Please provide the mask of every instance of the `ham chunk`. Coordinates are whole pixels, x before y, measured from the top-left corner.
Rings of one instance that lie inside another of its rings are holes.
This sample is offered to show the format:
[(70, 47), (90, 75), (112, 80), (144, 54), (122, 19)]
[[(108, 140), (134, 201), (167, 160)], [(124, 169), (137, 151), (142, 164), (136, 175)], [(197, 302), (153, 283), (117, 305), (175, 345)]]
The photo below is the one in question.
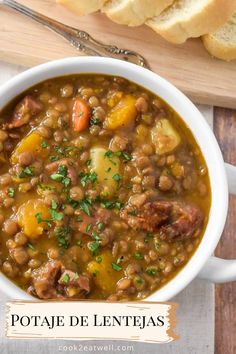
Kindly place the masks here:
[(50, 163), (45, 166), (47, 173), (48, 171), (51, 175), (52, 174), (57, 172), (59, 167), (62, 166), (66, 166), (67, 170), (67, 177), (69, 177), (71, 181), (71, 185), (73, 186), (77, 185), (78, 173), (78, 164), (73, 160), (69, 158), (65, 159), (61, 159), (61, 160)]
[(56, 260), (50, 260), (40, 267), (32, 272), (32, 279), (33, 289), (29, 289), (34, 292), (41, 299), (54, 299), (56, 298), (65, 299), (69, 296), (66, 291), (71, 287), (77, 288), (77, 291), (80, 292), (84, 291), (88, 293), (91, 287), (90, 280), (89, 276), (85, 274), (79, 274), (70, 270), (65, 270), (65, 268), (60, 261)]
[(43, 104), (32, 96), (28, 95), (27, 95), (18, 103), (13, 113), (13, 115), (9, 122), (9, 123), (6, 124), (6, 129), (12, 129), (20, 127), (28, 123), (32, 117), (33, 117), (43, 110)]
[(110, 219), (111, 215), (111, 211), (106, 209), (100, 208), (99, 208), (94, 211), (93, 216), (89, 216), (83, 212), (80, 213), (81, 220), (77, 225), (78, 229), (81, 233), (90, 235), (93, 231), (97, 230), (97, 225), (100, 223), (107, 225)]
[(130, 204), (121, 211), (121, 218), (127, 221), (128, 225), (132, 228), (136, 230), (144, 230), (148, 232), (153, 232), (157, 229), (159, 225), (164, 223), (168, 218), (170, 214), (171, 210), (171, 205), (169, 202), (161, 201), (151, 202), (145, 203), (140, 209), (134, 208), (134, 204)]
[(179, 203), (177, 202), (173, 204), (171, 219), (170, 223), (162, 226), (160, 230), (161, 237), (168, 240), (173, 241), (179, 241), (183, 240), (188, 239), (196, 234), (201, 230), (203, 222), (203, 214), (200, 209), (196, 206), (192, 205), (186, 205), (183, 203)]
[(57, 298), (58, 296), (56, 288), (58, 279), (59, 279), (61, 272), (61, 267), (62, 265), (60, 261), (53, 260), (55, 261), (49, 261), (42, 266), (32, 272), (32, 280), (35, 292), (40, 299), (48, 299)]
[(90, 292), (90, 278), (86, 275), (79, 274), (70, 270), (65, 270), (62, 274), (58, 282), (59, 284), (67, 286), (72, 286), (77, 287), (82, 291)]
[(132, 205), (127, 205), (121, 212), (121, 218), (125, 220), (130, 227), (136, 230), (142, 230), (148, 232), (157, 232), (161, 235), (162, 239), (165, 239), (169, 241), (176, 241), (188, 239), (191, 237), (201, 229), (203, 222), (203, 214), (199, 207), (182, 202), (174, 201), (159, 200), (154, 202), (148, 202), (143, 205), (141, 209), (134, 209)]

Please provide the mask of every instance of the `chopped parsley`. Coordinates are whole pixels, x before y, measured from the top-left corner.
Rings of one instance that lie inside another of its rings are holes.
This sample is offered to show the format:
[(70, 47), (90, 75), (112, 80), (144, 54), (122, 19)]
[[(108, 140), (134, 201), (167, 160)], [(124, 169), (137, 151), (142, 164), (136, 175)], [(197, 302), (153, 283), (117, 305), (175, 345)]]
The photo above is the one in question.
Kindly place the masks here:
[(71, 151), (78, 149), (74, 146), (69, 146), (63, 147), (56, 145), (58, 146), (54, 146), (54, 150), (58, 153), (65, 157), (67, 157), (71, 155), (71, 153), (70, 155)]
[(100, 264), (103, 260), (102, 256), (97, 256), (96, 258), (96, 262)]
[(48, 145), (46, 141), (44, 139), (41, 144), (41, 147), (44, 149), (48, 147)]
[(137, 260), (143, 260), (144, 258), (144, 257), (141, 253), (137, 252), (135, 253), (134, 254), (134, 258)]
[(137, 210), (132, 210), (128, 212), (128, 215), (132, 216), (136, 216), (138, 212)]
[(61, 182), (66, 187), (67, 187), (71, 184), (71, 180), (68, 176), (67, 178), (67, 167), (64, 165), (60, 165), (58, 169), (58, 172), (51, 175), (51, 179), (57, 182)]
[(92, 160), (90, 159), (89, 158), (86, 162), (86, 164), (88, 167), (92, 165), (91, 164)]
[(118, 174), (114, 174), (116, 175), (113, 175), (112, 179), (113, 177), (113, 181), (114, 179), (116, 182), (120, 182), (121, 178), (122, 177)]
[(55, 231), (55, 234), (59, 247), (62, 247), (66, 249), (69, 247), (70, 239), (71, 235), (71, 231), (72, 231), (70, 227), (66, 226), (60, 226), (62, 227), (57, 227)]
[(146, 273), (151, 276), (155, 276), (160, 270), (156, 268), (155, 268), (150, 267), (146, 269)]
[(42, 223), (43, 222), (42, 213), (37, 213), (36, 212), (35, 217), (38, 223)]
[(102, 231), (103, 227), (104, 229), (104, 224), (102, 222), (98, 222), (97, 225), (98, 230), (101, 231)]
[(36, 219), (39, 224), (43, 222), (44, 222), (46, 223), (48, 227), (52, 227), (52, 223), (50, 222), (53, 220), (47, 219), (43, 219), (42, 214), (43, 213), (38, 212), (40, 213), (36, 213), (35, 216)]
[(79, 175), (80, 179), (81, 177), (80, 181), (82, 186), (85, 187), (86, 184), (89, 180), (93, 185), (97, 180), (97, 174), (94, 172), (90, 173), (86, 173), (82, 172)]
[(76, 219), (77, 222), (82, 222), (83, 220), (81, 216), (79, 214)]
[(73, 278), (73, 280), (75, 280), (79, 279), (79, 275), (76, 271)]
[(144, 280), (140, 277), (136, 277), (135, 280), (136, 283), (139, 284), (143, 284), (144, 282)]
[(91, 126), (96, 125), (101, 125), (101, 123), (102, 123), (100, 119), (97, 118), (92, 116), (90, 120), (90, 124)]
[(111, 264), (113, 269), (116, 271), (121, 271), (122, 269), (122, 267), (113, 262)]
[(160, 249), (161, 245), (161, 243), (160, 242), (156, 242), (155, 244), (155, 248), (158, 249)]
[(96, 241), (100, 241), (100, 238), (97, 232), (95, 231), (92, 232), (92, 236)]
[(81, 249), (82, 247), (82, 240), (78, 240), (77, 243), (77, 244)]
[(116, 264), (120, 264), (122, 262), (124, 258), (124, 256), (121, 256), (117, 259)]
[(118, 151), (117, 153), (116, 151), (116, 156), (121, 158), (126, 161), (130, 161), (132, 160), (132, 156), (126, 152), (122, 151)]
[(27, 245), (28, 248), (32, 250), (35, 250), (35, 248), (32, 244), (28, 242)]
[(50, 215), (51, 213), (52, 221), (60, 221), (62, 220), (64, 216), (63, 213), (59, 212), (57, 212), (57, 211), (53, 209), (49, 209)]
[(26, 167), (20, 172), (19, 177), (20, 178), (25, 178), (29, 177), (34, 176), (34, 172), (32, 167), (26, 166), (28, 167)]
[(126, 152), (122, 151), (112, 152), (114, 151), (109, 150), (103, 155), (106, 157), (110, 158), (114, 157), (118, 157), (126, 161), (130, 161), (132, 160), (132, 156)]
[(89, 232), (91, 230), (92, 226), (91, 222), (90, 225), (89, 223), (86, 227), (86, 232)]
[(147, 233), (144, 239), (144, 242), (147, 243), (154, 237), (153, 234), (149, 233)]
[(114, 156), (114, 152), (113, 152), (110, 150), (106, 151), (107, 152), (103, 155), (106, 157), (110, 158)]
[(11, 187), (8, 188), (8, 192), (7, 192), (9, 197), (13, 198), (15, 195), (15, 189)]
[(56, 210), (58, 206), (56, 202), (54, 201), (56, 200), (52, 200), (51, 205), (51, 209)]
[(92, 243), (91, 241), (88, 245), (89, 250), (92, 252), (93, 256), (96, 256), (98, 252), (99, 248), (99, 246), (100, 246), (98, 241), (93, 241)]
[(110, 201), (102, 200), (101, 202), (101, 206), (106, 209), (116, 209), (120, 210), (123, 206), (123, 203), (122, 203), (118, 201)]
[(90, 204), (91, 204), (88, 199), (83, 199), (79, 204), (80, 208), (83, 212), (89, 216), (92, 216), (92, 213), (90, 209)]
[(54, 162), (59, 160), (60, 159), (59, 156), (50, 156), (49, 158), (50, 162)]
[(70, 281), (70, 277), (68, 273), (66, 273), (61, 280), (62, 280), (63, 283), (68, 283)]

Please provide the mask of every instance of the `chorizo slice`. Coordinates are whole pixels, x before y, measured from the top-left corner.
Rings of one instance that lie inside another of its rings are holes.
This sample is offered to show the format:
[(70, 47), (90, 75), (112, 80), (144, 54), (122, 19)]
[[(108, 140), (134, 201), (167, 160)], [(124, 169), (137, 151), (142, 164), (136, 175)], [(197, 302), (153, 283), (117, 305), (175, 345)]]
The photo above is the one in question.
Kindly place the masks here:
[(18, 103), (9, 122), (5, 125), (5, 129), (12, 129), (20, 127), (28, 123), (32, 117), (33, 117), (43, 110), (43, 104), (38, 100), (33, 97), (34, 96), (27, 95)]

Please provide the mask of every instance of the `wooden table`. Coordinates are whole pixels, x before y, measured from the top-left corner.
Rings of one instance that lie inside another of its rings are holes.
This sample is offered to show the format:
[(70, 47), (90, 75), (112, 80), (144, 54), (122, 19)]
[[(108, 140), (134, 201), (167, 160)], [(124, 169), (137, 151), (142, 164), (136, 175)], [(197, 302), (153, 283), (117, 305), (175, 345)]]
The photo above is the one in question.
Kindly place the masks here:
[[(216, 306), (215, 319), (215, 354), (236, 354), (236, 282), (226, 284), (216, 286), (215, 295)], [(221, 148), (225, 161), (230, 163), (236, 165), (236, 110), (230, 110), (219, 108), (214, 108), (214, 131)], [(236, 239), (236, 197), (231, 196), (228, 217), (224, 233), (216, 251), (216, 255), (225, 258), (236, 258), (236, 249), (235, 245)]]

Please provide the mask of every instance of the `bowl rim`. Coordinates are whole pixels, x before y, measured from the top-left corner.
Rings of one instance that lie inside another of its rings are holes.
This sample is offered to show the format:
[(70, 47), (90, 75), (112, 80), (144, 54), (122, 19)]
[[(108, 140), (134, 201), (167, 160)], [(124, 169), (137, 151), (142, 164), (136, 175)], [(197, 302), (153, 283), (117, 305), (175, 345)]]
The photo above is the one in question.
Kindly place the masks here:
[[(85, 73), (111, 75), (123, 77), (149, 90), (167, 102), (180, 116), (185, 122), (191, 131), (201, 149), (208, 168), (211, 186), (212, 196), (212, 203), (208, 223), (202, 239), (197, 249), (191, 258), (183, 268), (169, 282), (146, 298), (143, 301), (166, 301), (170, 299), (181, 291), (195, 278), (214, 251), (223, 231), (227, 215), (228, 205), (228, 186), (223, 158), (219, 146), (213, 133), (203, 116), (197, 108), (182, 92), (169, 82), (157, 74), (149, 70), (127, 62), (111, 58), (95, 57), (84, 57), (78, 57), (66, 58), (44, 63), (21, 73), (12, 78), (0, 87), (0, 109), (12, 99), (29, 88), (48, 79), (73, 74), (80, 74)], [(0, 273), (0, 286), (8, 296), (12, 298), (26, 300), (37, 300), (16, 285), (2, 273)]]

